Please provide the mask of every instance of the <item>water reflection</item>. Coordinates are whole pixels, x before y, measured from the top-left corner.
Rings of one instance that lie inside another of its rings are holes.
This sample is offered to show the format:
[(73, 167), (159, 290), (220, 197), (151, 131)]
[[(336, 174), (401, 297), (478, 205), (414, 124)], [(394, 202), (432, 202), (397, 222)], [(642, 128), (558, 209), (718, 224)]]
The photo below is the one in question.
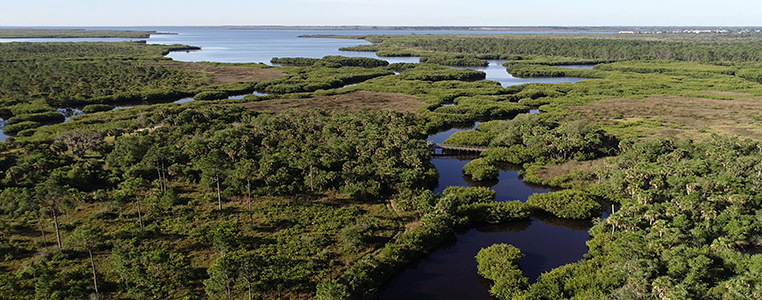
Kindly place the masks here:
[(587, 229), (579, 226), (566, 227), (562, 224), (548, 224), (540, 220), (513, 222), (506, 225), (478, 227), (457, 235), (455, 243), (435, 252), (415, 266), (408, 269), (383, 292), (381, 299), (440, 299), (445, 300), (454, 299), (492, 299), (488, 292), (491, 282), (482, 278), (477, 273), (475, 257), (479, 250), (497, 243), (510, 244), (520, 249), (525, 256), (518, 262), (525, 275), (534, 283), (539, 275), (561, 265), (579, 260), (587, 250), (584, 242), (588, 239)]
[[(554, 83), (567, 82), (574, 83), (583, 80), (587, 78), (566, 77), (540, 78), (517, 78), (508, 73), (506, 69), (503, 65), (508, 60), (488, 60), (489, 65), (486, 67), (469, 67), (467, 68), (485, 72), (486, 76), (486, 80), (498, 81), (503, 87), (531, 83)], [(463, 67), (457, 67), (462, 69)]]
[(531, 195), (537, 193), (546, 193), (552, 190), (550, 188), (529, 184), (524, 182), (519, 174), (519, 170), (505, 166), (501, 166), (497, 180), (487, 181), (473, 181), (467, 176), (463, 174), (462, 169), (467, 163), (479, 156), (436, 156), (431, 161), (440, 175), (438, 186), (433, 191), (440, 194), (447, 186), (479, 186), (488, 187), (496, 192), (496, 201), (501, 202), (516, 200), (524, 201)]
[(81, 109), (68, 107), (69, 108), (57, 108), (56, 110), (63, 115), (65, 119), (64, 122), (68, 122), (70, 120), (75, 116), (84, 114), (84, 113)]
[(450, 129), (433, 134), (428, 137), (427, 140), (436, 143), (440, 144), (447, 140), (450, 136), (456, 132), (461, 131), (474, 130), (480, 122), (473, 122), (475, 123), (470, 123), (456, 124)]
[(555, 67), (565, 68), (572, 69), (593, 69), (594, 67), (594, 65), (556, 65)]
[[(409, 267), (390, 283), (382, 294), (382, 299), (492, 299), (488, 291), (492, 283), (477, 274), (475, 256), (479, 250), (497, 243), (510, 244), (520, 249), (525, 256), (519, 263), (524, 275), (533, 283), (539, 275), (552, 269), (581, 259), (586, 251), (586, 242), (589, 237), (588, 230), (594, 224), (589, 220), (574, 220), (560, 219), (548, 214), (538, 214), (534, 219), (506, 224), (478, 227), (457, 234), (454, 242), (444, 246), (413, 266)], [(508, 164), (499, 165), (499, 175), (497, 180), (475, 182), (461, 172), (464, 165), (480, 156), (473, 154), (443, 151), (440, 148), (431, 161), (439, 173), (439, 183), (434, 192), (441, 193), (447, 186), (484, 186), (496, 191), (496, 201), (501, 202), (516, 200), (524, 202), (531, 194), (551, 192), (551, 188), (525, 183), (519, 172), (521, 167)], [(454, 128), (431, 135), (428, 140), (437, 143), (442, 143), (456, 132), (476, 129), (477, 124), (462, 124)], [(608, 216), (605, 211), (602, 216)]]
[[(242, 95), (237, 95), (228, 97), (229, 100), (239, 100), (244, 98), (244, 97), (249, 94), (246, 94)], [(268, 94), (264, 93), (259, 93), (261, 92), (253, 91), (255, 92), (251, 93), (252, 95), (257, 96), (268, 96)]]
[(6, 141), (6, 140), (8, 137), (4, 132), (3, 128), (4, 129), (6, 125), (6, 124), (5, 120), (2, 118), (0, 118), (0, 141)]
[(172, 103), (179, 104), (186, 103), (188, 102), (195, 101), (195, 99), (191, 97), (186, 97), (188, 98), (183, 98), (175, 101)]

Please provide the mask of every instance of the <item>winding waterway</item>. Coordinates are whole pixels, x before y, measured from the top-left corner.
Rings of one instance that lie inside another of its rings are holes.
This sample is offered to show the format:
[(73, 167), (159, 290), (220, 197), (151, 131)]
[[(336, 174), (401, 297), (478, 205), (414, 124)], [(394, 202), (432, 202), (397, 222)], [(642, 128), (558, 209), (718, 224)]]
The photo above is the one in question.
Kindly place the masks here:
[[(520, 249), (525, 256), (519, 262), (521, 269), (531, 282), (535, 282), (539, 275), (559, 266), (577, 261), (582, 258), (586, 250), (586, 242), (589, 237), (588, 230), (592, 225), (591, 221), (566, 220), (547, 215), (527, 221), (515, 222), (503, 225), (478, 227), (458, 233), (454, 242), (444, 246), (416, 264), (405, 269), (397, 278), (392, 281), (382, 293), (381, 300), (404, 299), (490, 299), (489, 290), (491, 282), (478, 275), (475, 257), (479, 250), (497, 243), (510, 244)], [(437, 155), (432, 160), (440, 175), (439, 184), (434, 192), (441, 193), (447, 186), (487, 186), (496, 192), (496, 201), (501, 202), (516, 200), (524, 202), (532, 194), (550, 192), (549, 188), (528, 184), (523, 181), (518, 172), (520, 167), (503, 166), (499, 173), (498, 180), (489, 182), (471, 182), (462, 172), (462, 167), (476, 157)], [(477, 123), (471, 126), (461, 126), (430, 135), (427, 140), (437, 143), (441, 143), (456, 132), (476, 129)], [(555, 78), (560, 81), (565, 79)]]
[[(591, 225), (588, 221), (570, 221), (549, 217), (541, 217), (530, 220), (498, 226), (479, 227), (458, 233), (454, 242), (443, 247), (415, 265), (408, 268), (382, 292), (382, 299), (490, 299), (488, 292), (490, 282), (477, 275), (474, 256), (480, 249), (496, 243), (507, 243), (516, 246), (526, 255), (519, 263), (525, 275), (533, 282), (542, 273), (564, 264), (570, 263), (581, 259), (586, 250), (587, 231)], [(170, 53), (169, 58), (180, 61), (252, 62), (268, 63), (272, 57), (309, 57), (318, 58), (328, 55), (358, 56), (384, 59), (390, 62), (418, 62), (418, 57), (377, 57), (373, 52), (340, 52), (338, 48), (370, 43), (363, 40), (297, 38), (301, 35), (322, 34), (440, 34), (452, 32), (395, 31), (391, 32), (373, 31), (228, 30), (221, 28), (171, 27), (167, 28), (137, 28), (120, 28), (118, 29), (153, 30), (179, 33), (175, 35), (154, 35), (146, 41), (151, 44), (183, 44), (203, 47), (200, 51)], [(524, 200), (531, 194), (548, 192), (549, 188), (524, 184), (517, 167), (504, 166), (497, 181), (474, 183), (462, 175), (462, 167), (475, 157), (437, 156), (431, 161), (440, 173), (439, 185), (434, 192), (440, 192), (448, 186), (487, 186), (496, 191), (497, 201)], [(500, 60), (490, 60), (487, 67), (474, 69), (485, 72), (488, 80), (499, 81), (503, 87), (527, 83), (538, 83), (578, 82), (584, 78), (516, 78), (507, 73)], [(472, 130), (475, 125), (470, 124), (461, 128), (455, 128), (429, 136), (429, 140), (440, 143), (457, 131)], [(62, 109), (62, 113), (69, 119), (82, 111)], [(54, 41), (103, 41), (103, 39), (55, 39)], [(180, 104), (194, 99), (185, 98), (175, 102)], [(50, 41), (52, 40), (24, 39), (16, 41)], [(593, 66), (563, 66), (575, 68), (590, 68)], [(5, 140), (5, 134), (0, 130), (0, 140)]]
[[(445, 31), (397, 30), (393, 31), (363, 30), (354, 31), (348, 30), (230, 30), (220, 27), (88, 27), (92, 30), (145, 30), (171, 34), (153, 34), (147, 39), (95, 38), (34, 38), (0, 39), (0, 43), (9, 42), (112, 42), (144, 40), (149, 44), (178, 44), (198, 46), (203, 49), (196, 51), (172, 52), (166, 56), (178, 61), (193, 62), (207, 61), (232, 63), (257, 62), (268, 64), (273, 57), (302, 57), (319, 58), (329, 55), (337, 55), (383, 59), (391, 63), (404, 62), (418, 63), (419, 57), (379, 57), (373, 52), (351, 52), (339, 51), (338, 48), (371, 44), (365, 40), (345, 39), (299, 38), (305, 35), (372, 35), (447, 34), (539, 34), (548, 33), (571, 34), (575, 32), (529, 32), (461, 31)], [(516, 78), (507, 73), (502, 65), (506, 61), (490, 60), (487, 68), (473, 68), (485, 72), (488, 80), (498, 81), (504, 86), (535, 82), (556, 83), (564, 81), (576, 82), (584, 78), (534, 78), (530, 79)], [(79, 113), (80, 108), (63, 108), (62, 113), (67, 121)], [(2, 131), (5, 123), (0, 123), (0, 141), (4, 141), (7, 137)], [(132, 108), (131, 104), (122, 104), (114, 109)], [(69, 27), (43, 27), (47, 29), (72, 29)], [(192, 97), (179, 100), (184, 102), (191, 101)]]

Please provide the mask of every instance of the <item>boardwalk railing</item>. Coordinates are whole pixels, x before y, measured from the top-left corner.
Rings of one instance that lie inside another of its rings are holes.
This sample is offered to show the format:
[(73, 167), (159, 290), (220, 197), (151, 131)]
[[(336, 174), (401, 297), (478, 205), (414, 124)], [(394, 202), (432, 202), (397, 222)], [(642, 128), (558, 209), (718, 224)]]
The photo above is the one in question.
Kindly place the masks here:
[(454, 145), (447, 145), (443, 144), (433, 143), (430, 142), (429, 145), (430, 149), (434, 150), (435, 149), (440, 149), (453, 151), (476, 152), (481, 152), (489, 149), (489, 147), (481, 146)]

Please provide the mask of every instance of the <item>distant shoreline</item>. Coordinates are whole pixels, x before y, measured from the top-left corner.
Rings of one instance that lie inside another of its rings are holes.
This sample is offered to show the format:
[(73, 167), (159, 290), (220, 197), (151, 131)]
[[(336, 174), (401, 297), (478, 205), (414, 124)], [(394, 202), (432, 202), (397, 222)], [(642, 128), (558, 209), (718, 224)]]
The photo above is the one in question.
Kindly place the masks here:
[(533, 27), (528, 27), (524, 26), (516, 27), (470, 26), (268, 26), (270, 25), (258, 26), (220, 26), (228, 30), (329, 30), (352, 31), (548, 31), (571, 32), (593, 32), (610, 31), (609, 27), (557, 27), (553, 26)]
[(99, 30), (77, 29), (48, 29), (26, 28), (0, 28), (0, 39), (35, 38), (59, 38), (63, 39), (70, 38), (117, 38), (140, 39), (148, 39), (151, 35), (164, 34), (174, 34), (172, 33), (162, 33), (155, 31), (114, 30)]
[(760, 30), (762, 27), (724, 26), (567, 26), (453, 26), (340, 26), (304, 26), (258, 25), (251, 25), (249, 26), (218, 26), (228, 30), (323, 30), (346, 31), (479, 31), (488, 32), (493, 31), (530, 32), (588, 32), (592, 33), (597, 32), (669, 32), (684, 31), (707, 30), (717, 31), (718, 30), (736, 31), (751, 30)]

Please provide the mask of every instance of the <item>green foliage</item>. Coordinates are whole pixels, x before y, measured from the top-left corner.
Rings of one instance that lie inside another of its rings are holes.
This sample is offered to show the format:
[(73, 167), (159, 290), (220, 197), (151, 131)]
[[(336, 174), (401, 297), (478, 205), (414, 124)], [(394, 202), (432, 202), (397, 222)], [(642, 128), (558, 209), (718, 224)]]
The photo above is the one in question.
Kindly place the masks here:
[(254, 89), (263, 91), (269, 94), (283, 94), (290, 93), (311, 92), (323, 89), (339, 88), (346, 85), (358, 83), (369, 79), (393, 74), (393, 72), (385, 68), (341, 67), (325, 67), (316, 66), (312, 67), (295, 68), (286, 76), (257, 84)]
[(444, 143), (446, 145), (456, 145), (479, 146), (488, 146), (495, 135), (491, 133), (487, 132), (475, 131), (459, 131), (450, 136)]
[(156, 62), (142, 62), (115, 60), (70, 61), (59, 59), (48, 60), (0, 62), (0, 67), (4, 70), (0, 84), (0, 97), (2, 105), (30, 102), (41, 98), (51, 105), (68, 105), (168, 99), (184, 94), (179, 91), (192, 91), (208, 82), (208, 78), (202, 73), (175, 66), (163, 65)]
[(273, 57), (270, 62), (273, 64), (292, 66), (311, 66), (321, 60), (317, 58), (292, 57), (285, 58)]
[(734, 75), (734, 68), (724, 66), (678, 61), (629, 61), (627, 62), (620, 62), (596, 65), (595, 69), (603, 71), (616, 71), (642, 73), (661, 73), (675, 75), (692, 75), (698, 73), (714, 73), (728, 75)]
[(563, 68), (561, 67), (530, 63), (528, 62), (519, 61), (517, 62), (509, 62), (504, 64), (508, 73), (516, 77), (525, 78), (561, 77), (599, 78), (605, 78), (605, 74), (599, 70), (608, 70), (601, 68), (596, 68), (595, 70)]
[[(239, 274), (230, 284), (231, 295), (238, 297), (246, 293), (250, 284), (255, 297), (270, 297), (280, 290), (289, 295), (307, 295), (313, 293), (316, 285), (361, 253), (382, 247), (398, 230), (398, 223), (379, 202), (386, 197), (413, 189), (430, 186), (436, 182), (436, 170), (429, 164), (430, 154), (422, 138), (424, 121), (412, 115), (389, 112), (330, 113), (321, 111), (289, 112), (276, 116), (255, 114), (234, 106), (189, 105), (166, 105), (144, 110), (139, 119), (127, 112), (116, 111), (83, 116), (71, 122), (49, 126), (51, 138), (13, 143), (14, 150), (2, 159), (1, 217), (30, 215), (30, 221), (22, 228), (34, 232), (39, 220), (30, 213), (39, 209), (29, 189), (51, 177), (56, 178), (70, 201), (58, 201), (67, 218), (61, 220), (62, 236), (74, 238), (74, 224), (88, 222), (103, 229), (103, 242), (93, 248), (99, 281), (110, 296), (116, 298), (199, 298), (206, 291), (220, 296), (221, 287), (218, 269), (209, 269), (211, 280), (205, 289), (202, 283), (207, 276), (197, 273), (207, 271), (218, 252), (228, 258), (239, 251), (252, 252), (262, 259), (260, 271), (246, 283)], [(216, 193), (218, 181), (225, 201), (222, 210), (206, 200), (207, 185)], [(250, 217), (238, 200), (246, 193), (247, 181), (251, 182), (254, 206)], [(208, 260), (187, 254), (184, 249), (213, 249)], [(90, 270), (86, 267), (81, 287), (87, 290), (93, 285)], [(50, 247), (51, 237), (50, 212), (42, 214)], [(21, 242), (32, 250), (40, 243), (39, 235)], [(446, 226), (447, 219), (428, 217), (429, 226)], [(248, 161), (251, 168), (245, 172), (234, 172), (242, 161)], [(296, 200), (296, 196), (310, 199), (326, 197), (325, 202)], [(138, 227), (138, 203), (145, 229)], [(295, 198), (264, 197), (260, 195), (287, 195)], [(129, 123), (111, 122), (124, 116)], [(0, 246), (3, 253), (17, 250)], [(82, 256), (75, 260), (87, 267)], [(81, 126), (92, 121), (93, 127)], [(39, 199), (60, 199), (54, 196)]]
[(454, 99), (455, 106), (450, 106), (440, 107), (434, 110), (435, 113), (450, 114), (460, 114), (472, 116), (475, 118), (502, 119), (513, 117), (520, 113), (528, 112), (529, 108), (524, 105), (510, 102), (495, 96), (465, 96)]
[(300, 57), (292, 58), (280, 58), (276, 57), (270, 60), (272, 64), (276, 64), (290, 66), (302, 66), (304, 67), (309, 66), (334, 68), (343, 67), (359, 67), (368, 68), (385, 67), (390, 64), (386, 61), (372, 58), (356, 57), (332, 56), (326, 56), (321, 59)]
[(356, 253), (361, 251), (368, 247), (367, 241), (368, 237), (367, 235), (368, 228), (368, 224), (358, 224), (346, 227), (341, 230), (339, 234), (339, 239), (343, 246), (346, 252), (352, 253)]
[(614, 153), (617, 141), (600, 130), (596, 130), (590, 126), (583, 120), (568, 122), (562, 125), (548, 121), (535, 114), (525, 114), (498, 125), (494, 125), (489, 132), (495, 137), (488, 145), (501, 148), (489, 150), (482, 154), (494, 161), (503, 161), (518, 164), (541, 160), (558, 159), (565, 160), (569, 159), (580, 160), (586, 160), (608, 155)]
[(464, 166), (463, 169), (464, 174), (471, 176), (472, 179), (476, 181), (491, 180), (497, 179), (499, 173), (497, 167), (493, 166), (489, 160), (485, 158), (479, 158), (471, 161)]
[(467, 55), (453, 54), (436, 54), (432, 55), (422, 56), (420, 60), (421, 63), (428, 63), (449, 66), (476, 67), (484, 67), (488, 66), (488, 61), (478, 58), (474, 56)]
[(335, 300), (348, 299), (349, 295), (346, 286), (337, 282), (336, 280), (331, 279), (318, 284), (316, 294), (312, 299), (319, 300)]
[(91, 113), (114, 110), (113, 109), (113, 107), (109, 105), (103, 104), (91, 104), (81, 108), (84, 113)]
[(457, 215), (467, 217), (470, 223), (474, 223), (501, 224), (513, 221), (529, 219), (531, 213), (529, 206), (519, 201), (509, 201), (507, 202), (490, 202), (486, 203), (482, 202), (463, 205), (459, 206), (457, 210)]
[(221, 91), (204, 91), (197, 93), (193, 98), (196, 100), (213, 100), (224, 99), (228, 97), (228, 93)]
[(604, 180), (600, 193), (609, 197), (622, 199), (623, 205), (613, 214), (592, 229), (587, 259), (541, 276), (537, 284), (530, 287), (529, 296), (543, 299), (544, 295), (561, 295), (564, 299), (584, 295), (611, 295), (618, 297), (640, 291), (680, 298), (731, 297), (741, 290), (748, 291), (758, 289), (747, 280), (756, 270), (756, 256), (742, 253), (751, 246), (760, 229), (755, 225), (760, 205), (755, 190), (759, 180), (753, 179), (759, 168), (758, 142), (717, 136), (703, 142), (659, 139), (623, 145), (626, 151), (617, 157), (615, 165), (601, 170), (600, 175)]
[(490, 290), (490, 293), (500, 299), (514, 299), (514, 297), (521, 295), (522, 291), (528, 287), (528, 279), (524, 277), (518, 265), (518, 260), (524, 256), (519, 249), (507, 244), (496, 244), (486, 248), (481, 249), (476, 256), (478, 274), (493, 281), (494, 283)]
[(37, 128), (38, 127), (42, 126), (43, 125), (39, 123), (34, 121), (22, 121), (24, 122), (20, 122), (13, 124), (8, 125), (3, 129), (5, 133), (5, 134), (12, 135), (14, 135), (19, 132), (24, 130)]
[(117, 278), (119, 291), (130, 298), (158, 297), (167, 298), (188, 297), (191, 293), (189, 282), (191, 278), (191, 268), (185, 255), (176, 251), (165, 243), (154, 244), (146, 243), (133, 244), (127, 243), (115, 245), (108, 259), (111, 274)]
[(543, 56), (572, 58), (563, 61), (569, 63), (575, 60), (582, 62), (590, 61), (641, 60), (708, 61), (759, 61), (762, 56), (762, 52), (757, 48), (758, 38), (744, 39), (740, 36), (703, 39), (699, 36), (692, 37), (684, 35), (674, 39), (669, 35), (657, 36), (656, 38), (648, 37), (613, 35), (528, 35), (513, 34), (497, 36), (465, 35), (456, 36), (450, 35), (402, 35), (370, 36), (366, 38), (381, 40), (381, 44), (377, 46), (379, 53), (391, 52), (402, 53), (441, 52), (476, 55), (497, 53), (501, 56)]
[[(615, 213), (593, 226), (585, 260), (546, 272), (530, 287), (518, 268), (519, 252), (508, 249), (482, 254), (479, 271), (493, 280), (492, 294), (504, 299), (625, 299), (629, 298), (732, 299), (759, 294), (759, 260), (760, 218), (760, 143), (714, 136), (703, 142), (660, 140), (621, 143), (589, 122), (577, 121), (569, 108), (604, 99), (639, 98), (656, 94), (729, 100), (706, 91), (728, 91), (762, 95), (758, 62), (756, 43), (724, 36), (713, 41), (689, 38), (684, 41), (638, 40), (613, 36), (593, 40), (585, 36), (543, 37), (372, 37), (383, 44), (364, 47), (389, 54), (420, 55), (449, 64), (468, 64), (474, 59), (511, 58), (510, 69), (528, 76), (564, 75), (606, 79), (567, 84), (531, 84), (505, 88), (493, 82), (465, 82), (479, 79), (479, 73), (426, 64), (395, 64), (387, 67), (375, 60), (330, 57), (313, 61), (309, 66), (284, 68), (288, 76), (263, 83), (237, 83), (207, 88), (207, 75), (163, 63), (158, 55), (170, 46), (124, 44), (13, 44), (0, 47), (3, 70), (0, 93), (0, 116), (10, 121), (6, 132), (18, 132), (19, 138), (0, 147), (0, 240), (0, 253), (7, 259), (0, 267), (0, 294), (15, 299), (86, 299), (93, 293), (91, 268), (81, 252), (92, 236), (98, 278), (113, 299), (220, 297), (300, 298), (316, 293), (316, 299), (369, 299), (400, 267), (425, 255), (452, 236), (453, 228), (478, 223), (500, 223), (529, 218), (531, 205), (563, 217), (590, 217), (601, 209), (591, 200), (601, 196), (622, 203)], [(519, 202), (494, 203), (494, 192), (483, 188), (447, 188), (441, 197), (425, 189), (435, 182), (436, 174), (422, 138), (424, 132), (482, 118), (508, 118), (529, 108), (524, 105), (543, 105), (544, 115), (481, 123), (476, 132), (454, 135), (452, 141), (493, 146), (467, 167), (469, 173), (492, 174), (494, 161), (541, 164), (621, 154), (597, 174), (572, 172), (562, 183), (596, 180), (601, 184), (584, 186), (587, 192), (572, 190), (533, 196), (526, 205)], [(429, 104), (418, 115), (363, 111), (358, 113), (288, 112), (277, 115), (260, 115), (214, 102), (155, 106), (81, 116), (65, 124), (37, 127), (54, 115), (50, 104), (96, 103), (167, 98), (204, 92), (223, 93), (263, 89), (305, 98), (309, 92), (361, 82), (356, 86), (320, 95), (361, 90), (409, 94)], [(63, 255), (50, 255), (51, 239), (44, 243), (38, 231), (52, 235), (51, 212), (60, 208), (63, 235), (69, 241)], [(611, 61), (592, 70), (561, 70), (551, 65)], [(242, 204), (250, 186), (254, 195), (252, 213)], [(145, 228), (138, 228), (136, 204), (141, 204)], [(209, 187), (227, 202), (210, 203)], [(393, 214), (380, 203), (392, 198)], [(680, 58), (681, 62), (652, 60)], [(101, 228), (103, 235), (86, 229)]]
[(374, 52), (378, 51), (379, 47), (376, 45), (357, 45), (359, 46), (345, 47), (339, 48), (340, 51), (347, 51), (366, 52)]
[(495, 191), (482, 187), (459, 187), (451, 186), (446, 188), (442, 193), (445, 197), (449, 197), (455, 199), (459, 205), (463, 205), (475, 203), (489, 203), (494, 202), (495, 198)]
[(417, 67), (401, 72), (400, 77), (405, 80), (439, 81), (451, 80), (468, 81), (476, 81), (485, 79), (486, 75), (484, 72), (467, 69), (455, 69), (429, 64), (419, 64)]
[(593, 196), (585, 192), (576, 190), (563, 190), (560, 191), (542, 194), (533, 194), (527, 199), (527, 204), (535, 208), (546, 211), (560, 218), (587, 219), (599, 215), (601, 209), (600, 205)]
[(421, 257), (439, 245), (446, 239), (452, 237), (452, 225), (451, 216), (438, 212), (431, 212), (421, 216), (421, 225), (407, 231), (399, 236), (393, 241), (388, 243), (380, 250), (366, 255), (354, 263), (338, 278), (334, 280), (328, 280), (318, 285), (316, 299), (367, 299), (378, 297), (378, 292), (383, 284), (394, 276), (399, 268)]
[(315, 66), (323, 66), (330, 67), (334, 66), (345, 67), (359, 67), (368, 68), (385, 67), (390, 64), (385, 60), (376, 59), (372, 58), (358, 57), (331, 56), (330, 56), (324, 56)]
[(75, 29), (46, 29), (10, 28), (0, 29), (0, 38), (149, 38), (151, 34), (157, 34), (157, 31), (143, 31), (121, 30), (97, 30)]
[(160, 59), (165, 55), (172, 51), (200, 50), (200, 48), (191, 46), (177, 45), (152, 45), (146, 44), (144, 40), (136, 42), (94, 42), (78, 43), (66, 42), (32, 43), (13, 42), (0, 44), (0, 61), (7, 62), (14, 62), (28, 60), (32, 61), (53, 60), (83, 60), (108, 59), (127, 60), (144, 58), (156, 59)]

